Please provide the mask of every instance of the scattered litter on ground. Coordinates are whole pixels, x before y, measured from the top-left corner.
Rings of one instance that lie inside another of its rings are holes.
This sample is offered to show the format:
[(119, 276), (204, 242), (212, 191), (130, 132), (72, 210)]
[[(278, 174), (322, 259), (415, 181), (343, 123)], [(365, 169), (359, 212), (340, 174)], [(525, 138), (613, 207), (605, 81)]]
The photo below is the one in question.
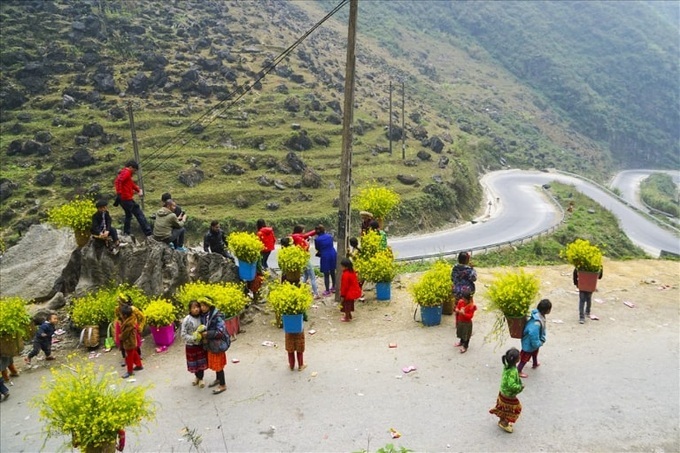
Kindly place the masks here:
[(395, 378), (400, 379), (404, 378), (403, 377), (403, 375), (395, 375)]
[(358, 394), (356, 395), (361, 397), (365, 395), (362, 393), (356, 393)]
[(319, 373), (315, 371), (311, 373), (310, 376), (312, 377), (316, 377), (318, 374)]
[(155, 348), (156, 353), (162, 353), (168, 350), (168, 346), (160, 346)]
[(65, 330), (61, 329), (57, 329), (54, 333), (54, 334), (59, 336), (65, 334), (66, 332)]
[(58, 338), (52, 338), (52, 344), (60, 343), (62, 340)]
[(615, 319), (611, 317), (609, 318), (611, 321), (615, 321)]
[(415, 366), (412, 365), (402, 368), (403, 373), (407, 374), (413, 371), (417, 370), (417, 368)]
[(672, 286), (667, 284), (665, 284), (658, 287), (659, 290), (663, 290), (672, 289)]
[(275, 347), (276, 345), (277, 344), (271, 341), (267, 340), (262, 342), (262, 345), (268, 347)]
[(231, 362), (234, 363), (240, 363), (240, 360), (237, 358), (232, 358)]
[(395, 343), (389, 343), (389, 348), (397, 348), (397, 344)]
[(401, 435), (398, 431), (393, 428), (389, 428), (391, 429), (389, 430), (392, 438), (394, 439), (396, 438), (400, 438), (401, 436)]
[(634, 303), (628, 301), (624, 301), (623, 304), (630, 308), (635, 308), (635, 304), (632, 304)]
[(599, 319), (599, 317), (595, 315), (590, 315), (590, 319), (593, 320), (598, 321)]
[(136, 382), (136, 379), (134, 378), (129, 378), (131, 379), (127, 379), (126, 382), (132, 383)]
[(308, 331), (309, 335), (314, 335), (316, 332), (317, 331), (313, 329)]
[(562, 320), (558, 319), (553, 319), (552, 322), (557, 324), (561, 324), (564, 323)]
[(595, 298), (594, 300), (596, 303), (603, 304), (604, 302), (603, 300), (599, 298)]

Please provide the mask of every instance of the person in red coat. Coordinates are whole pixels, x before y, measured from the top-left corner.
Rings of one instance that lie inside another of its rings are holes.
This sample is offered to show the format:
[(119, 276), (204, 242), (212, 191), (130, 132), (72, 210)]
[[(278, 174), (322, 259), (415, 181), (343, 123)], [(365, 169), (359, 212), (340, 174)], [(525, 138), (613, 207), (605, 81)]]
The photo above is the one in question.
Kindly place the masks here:
[(468, 348), (473, 326), (472, 321), (475, 312), (477, 308), (470, 293), (467, 291), (463, 291), (462, 296), (458, 301), (455, 309), (456, 317), (456, 331), (459, 341), (455, 346), (460, 346), (460, 353), (465, 353)]
[(133, 216), (136, 218), (145, 236), (152, 236), (152, 230), (140, 206), (134, 200), (134, 194), (136, 193), (143, 198), (143, 192), (138, 185), (134, 182), (132, 178), (139, 169), (138, 163), (130, 159), (120, 171), (115, 179), (114, 183), (116, 194), (116, 202), (114, 206), (120, 205), (124, 210), (125, 214), (125, 218), (123, 228), (123, 235), (130, 235), (131, 225), (131, 220)]
[(276, 242), (276, 238), (273, 231), (273, 227), (268, 227), (263, 219), (260, 219), (256, 221), (257, 235), (264, 246), (264, 249), (261, 253), (261, 259), (262, 267), (264, 270), (268, 269), (268, 265), (267, 261), (271, 253), (275, 248)]
[(341, 260), (341, 266), (342, 272), (340, 290), (342, 309), (344, 316), (341, 320), (343, 322), (349, 322), (352, 318), (351, 312), (354, 311), (354, 306), (355, 300), (361, 297), (362, 291), (358, 281), (357, 275), (353, 268), (353, 264), (347, 257)]

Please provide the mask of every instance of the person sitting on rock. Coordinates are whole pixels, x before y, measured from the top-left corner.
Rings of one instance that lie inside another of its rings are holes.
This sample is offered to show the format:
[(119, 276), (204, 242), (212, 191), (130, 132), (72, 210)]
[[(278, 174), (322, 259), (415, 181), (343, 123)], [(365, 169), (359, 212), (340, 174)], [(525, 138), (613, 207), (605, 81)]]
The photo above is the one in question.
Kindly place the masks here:
[(154, 239), (173, 245), (176, 250), (181, 251), (187, 251), (184, 247), (184, 240), (185, 232), (184, 223), (186, 220), (186, 215), (182, 213), (179, 217), (174, 213), (176, 205), (172, 199), (167, 199), (162, 207), (156, 213), (156, 220), (154, 225), (153, 234)]
[[(166, 202), (166, 201), (171, 199), (174, 200), (170, 193), (166, 192), (167, 193), (162, 194), (161, 198), (162, 206), (164, 206)], [(174, 211), (173, 211), (178, 218), (184, 213), (186, 213), (184, 211), (179, 205), (175, 204), (175, 208)]]
[(228, 245), (226, 236), (224, 232), (220, 227), (219, 221), (213, 220), (210, 226), (210, 230), (205, 234), (204, 238), (203, 247), (205, 252), (219, 254), (227, 258), (233, 259), (233, 257), (227, 250)]
[(115, 252), (120, 244), (117, 231), (112, 225), (112, 220), (108, 210), (108, 202), (101, 198), (96, 204), (97, 212), (92, 217), (91, 233), (94, 238), (103, 240), (109, 249)]

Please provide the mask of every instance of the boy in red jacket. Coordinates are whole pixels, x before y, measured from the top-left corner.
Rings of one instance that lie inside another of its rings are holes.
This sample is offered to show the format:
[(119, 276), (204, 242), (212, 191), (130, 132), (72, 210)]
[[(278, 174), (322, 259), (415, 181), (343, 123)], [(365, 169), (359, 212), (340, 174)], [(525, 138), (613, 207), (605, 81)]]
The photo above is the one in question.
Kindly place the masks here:
[(349, 322), (352, 320), (352, 316), (351, 312), (354, 311), (354, 306), (355, 300), (361, 297), (362, 291), (358, 281), (357, 275), (353, 268), (353, 264), (347, 257), (341, 260), (341, 266), (342, 272), (340, 290), (342, 309), (344, 316), (341, 320), (343, 322)]
[(460, 340), (455, 346), (460, 346), (460, 353), (465, 353), (468, 348), (473, 326), (472, 321), (475, 312), (477, 308), (472, 297), (468, 291), (464, 290), (461, 298), (457, 303), (455, 310), (456, 316), (456, 330), (457, 336)]
[(275, 248), (276, 240), (273, 230), (273, 228), (266, 226), (264, 219), (260, 219), (256, 221), (257, 235), (264, 246), (264, 250), (261, 252), (262, 262), (262, 267), (264, 270), (268, 269), (268, 265), (267, 261), (271, 253)]
[(130, 235), (131, 223), (132, 215), (136, 218), (145, 236), (152, 236), (152, 230), (141, 208), (134, 200), (134, 194), (136, 193), (143, 197), (143, 192), (132, 178), (139, 169), (138, 162), (131, 160), (126, 163), (124, 168), (120, 171), (115, 180), (114, 184), (117, 196), (115, 205), (119, 204), (124, 209), (125, 215), (123, 230), (123, 235)]

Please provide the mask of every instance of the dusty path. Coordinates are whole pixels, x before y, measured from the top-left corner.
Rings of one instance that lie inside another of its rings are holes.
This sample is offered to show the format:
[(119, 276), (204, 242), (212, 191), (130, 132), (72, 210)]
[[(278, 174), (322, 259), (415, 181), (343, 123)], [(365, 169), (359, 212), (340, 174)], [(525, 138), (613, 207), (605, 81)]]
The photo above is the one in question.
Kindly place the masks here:
[[(675, 452), (680, 450), (679, 305), (680, 262), (636, 261), (607, 263), (592, 312), (601, 319), (578, 325), (577, 294), (571, 283), (571, 269), (567, 266), (538, 268), (542, 282), (541, 296), (550, 298), (555, 305), (548, 324), (548, 342), (540, 353), (542, 367), (527, 372), (526, 389), (520, 396), (524, 409), (513, 435), (501, 431), (488, 411), (495, 401), (501, 373), (500, 351), (519, 342), (513, 339), (494, 352), (494, 345), (482, 343), (494, 320), (491, 314), (480, 309), (475, 319), (475, 331), (468, 354), (461, 355), (454, 347), (453, 319), (445, 317), (441, 326), (426, 328), (413, 321), (413, 306), (406, 290), (393, 288), (393, 301), (388, 304), (371, 301), (359, 306), (352, 324), (344, 324), (330, 300), (313, 310), (306, 328), (317, 332), (307, 336), (307, 369), (301, 373), (288, 371), (281, 332), (270, 325), (271, 316), (260, 315), (232, 345), (228, 355), (241, 361), (227, 365), (228, 392), (218, 396), (193, 387), (184, 366), (183, 349), (178, 343), (163, 354), (155, 354), (149, 337), (144, 346), (146, 369), (138, 374), (136, 382), (121, 385), (155, 384), (149, 395), (158, 402), (158, 418), (139, 433), (128, 433), (128, 451), (189, 451), (190, 446), (182, 436), (183, 426), (198, 430), (204, 451), (355, 451), (369, 447), (372, 452), (388, 443), (420, 451), (641, 451)], [(38, 391), (39, 379), (48, 375), (43, 361), (40, 366), (15, 379), (11, 398), (0, 405), (0, 444), (3, 452), (38, 451), (43, 442), (36, 411), (25, 402)], [(492, 270), (481, 269), (477, 303), (484, 307), (484, 282), (490, 281)], [(94, 359), (119, 371), (118, 356), (109, 353)], [(48, 440), (45, 451), (56, 451), (62, 439)], [(394, 427), (403, 437), (391, 439), (388, 429)], [(405, 375), (401, 369), (412, 364), (417, 370)], [(277, 343), (278, 347), (261, 346), (265, 339)], [(403, 277), (404, 285), (418, 276), (414, 274)], [(388, 349), (388, 343), (397, 343), (397, 349)], [(55, 366), (65, 359), (63, 350)], [(632, 302), (636, 308), (628, 308), (623, 302)]]

